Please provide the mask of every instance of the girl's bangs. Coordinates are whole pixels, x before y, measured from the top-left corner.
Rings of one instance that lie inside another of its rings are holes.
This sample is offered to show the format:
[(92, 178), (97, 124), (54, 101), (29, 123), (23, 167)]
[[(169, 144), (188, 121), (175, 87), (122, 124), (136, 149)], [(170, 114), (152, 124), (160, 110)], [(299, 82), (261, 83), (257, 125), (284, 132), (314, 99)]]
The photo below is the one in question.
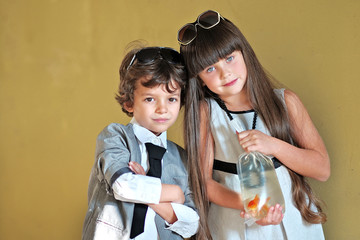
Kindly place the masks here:
[(209, 66), (212, 65), (220, 60), (225, 58), (229, 55), (236, 50), (241, 50), (241, 44), (238, 38), (234, 38), (233, 34), (224, 28), (220, 22), (218, 25), (210, 29), (203, 29), (200, 27), (198, 27), (197, 35), (193, 42), (186, 46), (181, 46), (181, 53), (183, 54), (190, 76), (191, 77), (195, 76)]

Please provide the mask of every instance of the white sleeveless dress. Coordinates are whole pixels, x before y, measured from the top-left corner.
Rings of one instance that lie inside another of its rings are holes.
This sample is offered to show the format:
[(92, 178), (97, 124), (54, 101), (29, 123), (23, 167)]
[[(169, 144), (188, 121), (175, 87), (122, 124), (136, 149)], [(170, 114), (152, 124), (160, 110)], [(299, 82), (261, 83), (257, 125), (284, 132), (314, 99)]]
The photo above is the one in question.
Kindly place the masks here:
[[(298, 209), (293, 205), (291, 190), (291, 180), (288, 172), (285, 166), (276, 167), (276, 172), (285, 200), (285, 212), (283, 222), (278, 225), (260, 226), (255, 223), (249, 227), (240, 216), (240, 211), (238, 210), (222, 207), (213, 203), (210, 206), (208, 222), (211, 233), (214, 240), (255, 240), (259, 239), (264, 240), (279, 240), (283, 239), (294, 240), (319, 240), (324, 239), (323, 229), (321, 224), (310, 224), (303, 220)], [(211, 129), (215, 144), (214, 149), (215, 153), (213, 158), (228, 163), (236, 163), (239, 155), (245, 152), (240, 146), (235, 131), (231, 126), (230, 121), (226, 113), (218, 104), (214, 99), (208, 101), (211, 112)], [(218, 170), (213, 170), (213, 179), (220, 183), (237, 192), (241, 192), (238, 175)], [(252, 110), (249, 111), (235, 112), (230, 112), (234, 120), (241, 121), (245, 129), (251, 129), (255, 112)], [(269, 131), (265, 127), (260, 117), (258, 117), (256, 123), (256, 129), (269, 135)], [(274, 90), (280, 98), (284, 101), (284, 89)]]

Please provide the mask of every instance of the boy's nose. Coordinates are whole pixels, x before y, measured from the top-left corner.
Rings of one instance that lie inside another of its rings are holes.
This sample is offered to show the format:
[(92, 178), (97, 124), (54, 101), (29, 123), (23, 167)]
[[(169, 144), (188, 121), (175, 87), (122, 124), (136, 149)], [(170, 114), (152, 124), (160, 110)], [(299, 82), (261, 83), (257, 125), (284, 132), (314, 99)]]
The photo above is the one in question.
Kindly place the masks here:
[(161, 102), (158, 102), (156, 111), (158, 112), (156, 113), (166, 113), (167, 111), (167, 107), (166, 103), (160, 101)]

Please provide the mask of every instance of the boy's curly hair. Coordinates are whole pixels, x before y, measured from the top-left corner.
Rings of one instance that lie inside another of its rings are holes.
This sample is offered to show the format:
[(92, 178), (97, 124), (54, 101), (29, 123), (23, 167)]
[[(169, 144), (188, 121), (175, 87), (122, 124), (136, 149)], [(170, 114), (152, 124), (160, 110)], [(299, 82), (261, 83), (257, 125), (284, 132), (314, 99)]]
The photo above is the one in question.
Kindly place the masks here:
[(126, 110), (125, 106), (132, 107), (134, 100), (134, 93), (137, 81), (141, 79), (146, 81), (141, 82), (142, 85), (149, 88), (163, 84), (166, 85), (166, 90), (171, 93), (177, 88), (177, 84), (181, 89), (181, 104), (183, 104), (183, 94), (187, 77), (187, 74), (184, 66), (182, 63), (174, 64), (162, 58), (160, 54), (155, 60), (144, 63), (135, 60), (129, 68), (129, 65), (135, 54), (143, 48), (134, 48), (127, 53), (122, 62), (119, 70), (120, 78), (120, 82), (118, 92), (115, 97), (116, 101), (121, 105), (122, 109), (128, 116), (133, 117), (132, 113)]

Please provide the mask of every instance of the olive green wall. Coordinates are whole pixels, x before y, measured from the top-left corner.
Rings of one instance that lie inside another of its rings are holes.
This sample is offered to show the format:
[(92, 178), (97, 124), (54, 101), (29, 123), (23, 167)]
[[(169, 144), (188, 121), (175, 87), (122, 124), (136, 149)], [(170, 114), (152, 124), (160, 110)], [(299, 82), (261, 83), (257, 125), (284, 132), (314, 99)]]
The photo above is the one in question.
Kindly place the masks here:
[[(95, 139), (100, 130), (111, 122), (127, 123), (129, 119), (121, 111), (113, 98), (118, 84), (118, 67), (123, 56), (126, 44), (135, 39), (146, 39), (150, 45), (170, 46), (178, 49), (176, 38), (177, 29), (187, 22), (192, 22), (201, 11), (215, 9), (234, 22), (241, 29), (252, 45), (262, 63), (277, 79), (296, 92), (301, 97), (326, 144), (331, 158), (332, 174), (326, 183), (311, 181), (315, 190), (327, 203), (328, 222), (324, 226), (326, 239), (356, 239), (360, 234), (357, 222), (359, 213), (360, 191), (358, 185), (360, 178), (359, 156), (360, 114), (359, 105), (360, 21), (359, 16), (360, 4), (359, 0), (306, 0), (302, 1), (280, 0), (230, 0), (224, 1), (204, 0), (200, 1), (186, 0), (179, 1), (75, 0), (0, 0), (0, 206), (0, 239), (60, 239), (80, 239), (83, 221), (87, 206), (87, 188), (89, 173), (94, 160)], [(180, 120), (170, 131), (170, 138), (182, 145)]]

